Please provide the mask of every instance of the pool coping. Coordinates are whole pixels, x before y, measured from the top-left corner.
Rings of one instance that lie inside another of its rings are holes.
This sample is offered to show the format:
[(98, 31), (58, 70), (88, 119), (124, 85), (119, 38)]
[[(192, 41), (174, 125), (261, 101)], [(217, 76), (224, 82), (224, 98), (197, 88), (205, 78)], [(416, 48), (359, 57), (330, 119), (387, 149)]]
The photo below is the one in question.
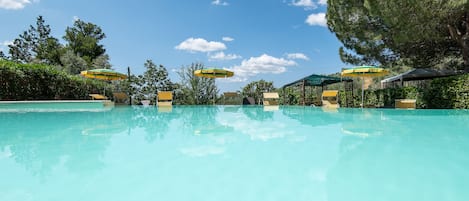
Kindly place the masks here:
[(112, 102), (108, 100), (30, 100), (32, 101), (27, 100), (25, 101), (0, 101), (0, 105), (2, 103), (56, 103), (54, 102), (65, 103), (69, 102), (72, 103), (85, 103), (90, 102), (88, 103), (105, 102)]
[(19, 108), (0, 108), (0, 113), (5, 112), (81, 112), (85, 111), (94, 112), (106, 111), (111, 110), (114, 106), (114, 102), (107, 100), (33, 100), (31, 101), (0, 101), (0, 105), (16, 105), (18, 106), (22, 104), (46, 104), (63, 103), (67, 104), (68, 103), (82, 103), (87, 104), (85, 103), (96, 104), (102, 104), (101, 108), (79, 108), (75, 109), (71, 108), (23, 108), (25, 109)]

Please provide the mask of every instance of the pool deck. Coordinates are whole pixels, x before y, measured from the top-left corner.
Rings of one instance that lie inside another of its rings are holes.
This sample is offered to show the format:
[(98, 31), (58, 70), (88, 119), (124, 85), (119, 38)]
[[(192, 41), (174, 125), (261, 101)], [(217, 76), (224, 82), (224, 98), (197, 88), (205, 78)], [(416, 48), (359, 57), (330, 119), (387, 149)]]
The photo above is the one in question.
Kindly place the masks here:
[(55, 112), (60, 111), (64, 112), (83, 111), (104, 111), (112, 109), (114, 106), (114, 102), (107, 100), (35, 100), (33, 101), (0, 101), (0, 112), (22, 112), (26, 111), (31, 112)]

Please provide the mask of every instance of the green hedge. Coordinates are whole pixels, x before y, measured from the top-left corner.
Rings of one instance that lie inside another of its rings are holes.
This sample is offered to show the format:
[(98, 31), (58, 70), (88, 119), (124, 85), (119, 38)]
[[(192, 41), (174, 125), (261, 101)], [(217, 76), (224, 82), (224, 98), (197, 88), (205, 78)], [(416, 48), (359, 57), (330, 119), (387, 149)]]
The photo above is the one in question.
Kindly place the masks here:
[(88, 93), (101, 93), (105, 87), (109, 87), (107, 84), (101, 81), (83, 78), (77, 75), (70, 75), (51, 66), (39, 64), (24, 64), (12, 62), (10, 61), (0, 60), (0, 100), (46, 100), (59, 99), (63, 100), (72, 99), (89, 99)]
[[(432, 80), (426, 88), (411, 87), (393, 88), (374, 90), (366, 90), (364, 104), (366, 106), (370, 105), (380, 107), (394, 107), (395, 99), (416, 99), (417, 108), (440, 109), (469, 109), (469, 74), (464, 74), (466, 75), (455, 76), (444, 78), (439, 78)], [(354, 94), (354, 103), (353, 107), (359, 107), (361, 100), (361, 92), (359, 92)], [(341, 95), (341, 101), (344, 101), (344, 93), (342, 90)]]

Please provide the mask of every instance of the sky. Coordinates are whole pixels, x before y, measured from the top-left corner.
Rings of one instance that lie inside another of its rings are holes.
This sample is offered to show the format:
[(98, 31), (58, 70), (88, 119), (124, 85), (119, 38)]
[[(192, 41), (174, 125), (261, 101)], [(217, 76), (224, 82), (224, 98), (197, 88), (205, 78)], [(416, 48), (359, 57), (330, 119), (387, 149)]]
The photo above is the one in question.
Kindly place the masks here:
[(220, 92), (240, 90), (250, 82), (261, 80), (272, 81), (277, 88), (311, 74), (330, 74), (338, 72), (347, 65), (340, 61), (338, 50), (341, 44), (332, 32), (327, 28), (325, 14), (327, 7), (327, 0), (160, 0), (156, 1), (144, 0), (129, 1), (91, 0), (0, 0), (0, 48), (4, 53), (8, 53), (8, 45), (31, 25), (35, 25), (37, 16), (41, 15), (52, 30), (51, 34), (65, 44), (62, 38), (67, 27), (72, 27), (75, 20), (79, 19), (85, 22), (89, 22), (101, 27), (107, 37), (102, 41), (114, 70), (125, 73), (129, 66), (133, 74), (141, 74), (145, 71), (144, 64), (147, 59), (167, 67), (171, 81), (176, 82), (180, 81), (177, 71), (194, 63), (202, 63), (207, 68), (221, 68), (234, 71), (235, 75), (230, 78), (222, 78), (215, 80)]

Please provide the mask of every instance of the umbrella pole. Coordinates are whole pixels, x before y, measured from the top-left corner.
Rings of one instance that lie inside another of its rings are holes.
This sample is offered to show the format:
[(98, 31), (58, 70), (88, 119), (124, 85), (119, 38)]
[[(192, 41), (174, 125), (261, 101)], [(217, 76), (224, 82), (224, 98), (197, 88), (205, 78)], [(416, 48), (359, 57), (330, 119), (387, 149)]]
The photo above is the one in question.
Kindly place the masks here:
[(364, 78), (362, 78), (362, 93), (361, 96), (362, 94), (361, 100), (362, 98), (361, 103), (361, 108), (363, 108), (364, 100)]

